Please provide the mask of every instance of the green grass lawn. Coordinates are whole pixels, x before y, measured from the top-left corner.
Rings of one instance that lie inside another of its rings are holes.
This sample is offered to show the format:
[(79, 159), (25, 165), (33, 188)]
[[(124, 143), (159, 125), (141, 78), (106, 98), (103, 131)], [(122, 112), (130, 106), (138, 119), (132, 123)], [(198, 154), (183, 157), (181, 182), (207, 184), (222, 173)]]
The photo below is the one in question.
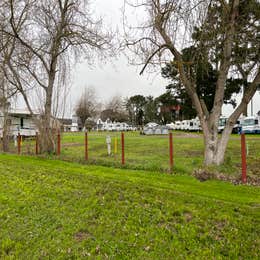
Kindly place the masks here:
[(88, 257), (92, 259), (182, 259), (186, 258), (195, 259), (260, 259), (260, 191), (258, 187), (242, 186), (234, 186), (228, 183), (216, 181), (207, 181), (202, 183), (192, 177), (185, 175), (170, 175), (153, 172), (136, 171), (127, 169), (117, 169), (99, 166), (85, 166), (79, 164), (38, 158), (9, 155), (0, 155), (0, 259), (83, 259)]
[[(125, 132), (125, 159), (126, 163), (123, 168), (154, 171), (169, 172), (169, 141), (168, 136), (148, 136), (140, 135), (139, 132)], [(203, 153), (204, 147), (202, 133), (190, 133), (177, 131), (173, 132), (174, 156), (174, 173), (191, 175), (196, 169), (204, 169), (203, 162)], [(121, 152), (120, 133), (116, 132), (93, 132), (88, 133), (89, 153), (89, 159), (87, 163), (97, 165), (110, 166), (118, 168), (122, 168), (121, 161)], [(241, 175), (241, 157), (240, 136), (234, 133), (230, 138), (225, 156), (225, 160), (224, 164), (218, 167), (205, 168), (207, 172), (216, 173), (223, 173), (227, 175), (232, 175), (232, 178), (239, 179)], [(67, 161), (85, 163), (84, 132), (78, 133), (63, 133), (61, 139), (62, 147), (59, 159)], [(247, 145), (247, 174), (251, 180), (260, 180), (260, 135), (246, 135)], [(22, 154), (28, 154), (33, 155), (35, 152), (35, 141), (32, 139), (24, 139), (22, 145)], [(106, 143), (106, 135), (110, 135), (112, 140), (112, 155), (108, 157)], [(15, 153), (17, 149), (12, 145), (11, 152)], [(117, 153), (115, 153), (115, 140), (117, 140)]]
[[(169, 143), (168, 136), (144, 136), (137, 133), (125, 133), (125, 148), (126, 168), (135, 169), (157, 171), (162, 171), (166, 172), (169, 168)], [(190, 174), (196, 169), (203, 167), (203, 151), (204, 147), (202, 133), (173, 132), (174, 154), (174, 171), (179, 174)], [(120, 133), (113, 132), (111, 133), (98, 132), (89, 132), (89, 162), (93, 164), (97, 164), (120, 167), (121, 160)], [(241, 175), (241, 169), (240, 136), (236, 134), (231, 135), (226, 154), (224, 164), (211, 170), (233, 175), (237, 177)], [(84, 133), (65, 133), (62, 137), (62, 151), (61, 158), (66, 160), (75, 161), (84, 161)], [(248, 166), (248, 175), (260, 177), (260, 135), (246, 135), (247, 142), (248, 156), (247, 160)], [(105, 139), (108, 133), (112, 139), (112, 152), (114, 152), (114, 141), (117, 137), (118, 154), (110, 156), (107, 155)]]

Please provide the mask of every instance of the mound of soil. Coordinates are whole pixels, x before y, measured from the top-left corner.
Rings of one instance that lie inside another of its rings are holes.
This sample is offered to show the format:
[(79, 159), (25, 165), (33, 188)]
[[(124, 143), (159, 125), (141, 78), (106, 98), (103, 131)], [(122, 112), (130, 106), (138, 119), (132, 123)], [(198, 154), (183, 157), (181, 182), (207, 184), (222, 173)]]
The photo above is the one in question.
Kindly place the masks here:
[[(198, 169), (194, 171), (192, 175), (202, 182), (213, 179), (218, 180), (220, 180), (230, 182), (235, 185), (243, 184), (240, 176), (237, 177), (221, 173), (213, 172), (211, 172), (205, 169)], [(256, 186), (260, 186), (260, 176), (249, 176), (251, 175), (247, 176), (247, 185)]]

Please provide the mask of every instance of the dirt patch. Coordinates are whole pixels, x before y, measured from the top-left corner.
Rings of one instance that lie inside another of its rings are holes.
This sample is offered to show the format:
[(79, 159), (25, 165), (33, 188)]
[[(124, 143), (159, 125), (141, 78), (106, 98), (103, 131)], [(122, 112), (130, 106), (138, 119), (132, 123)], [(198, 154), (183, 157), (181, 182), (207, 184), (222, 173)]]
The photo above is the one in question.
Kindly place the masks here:
[(85, 231), (81, 231), (79, 232), (74, 235), (74, 239), (78, 242), (80, 242), (87, 239), (92, 237), (92, 235)]
[(191, 212), (186, 212), (184, 213), (184, 217), (186, 221), (186, 222), (190, 222), (193, 218), (193, 216)]
[[(202, 182), (213, 179), (218, 180), (230, 182), (235, 185), (243, 184), (242, 183), (241, 178), (240, 176), (236, 177), (237, 176), (231, 176), (226, 174), (214, 172), (211, 172), (207, 170), (203, 169), (197, 169), (199, 170), (195, 170), (192, 175)], [(260, 186), (260, 178), (257, 176), (247, 176), (247, 180), (246, 184), (248, 185), (255, 186)]]

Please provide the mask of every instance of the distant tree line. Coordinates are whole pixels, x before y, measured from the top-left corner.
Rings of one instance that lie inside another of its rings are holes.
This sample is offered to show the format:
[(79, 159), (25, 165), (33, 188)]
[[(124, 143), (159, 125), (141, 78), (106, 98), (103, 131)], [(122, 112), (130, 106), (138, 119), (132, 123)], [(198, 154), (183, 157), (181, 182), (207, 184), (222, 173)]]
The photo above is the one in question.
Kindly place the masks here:
[(114, 122), (127, 122), (132, 125), (137, 126), (142, 126), (150, 122), (154, 122), (164, 124), (172, 122), (181, 119), (190, 119), (196, 116), (196, 111), (191, 106), (189, 99), (181, 94), (177, 95), (172, 89), (166, 89), (166, 92), (156, 97), (151, 96), (135, 95), (129, 97), (113, 96), (107, 103), (103, 104), (99, 102), (94, 88), (86, 88), (84, 92), (76, 103), (75, 109), (75, 113), (78, 117), (83, 125), (90, 129), (94, 125), (96, 120), (99, 118), (103, 121), (109, 119)]

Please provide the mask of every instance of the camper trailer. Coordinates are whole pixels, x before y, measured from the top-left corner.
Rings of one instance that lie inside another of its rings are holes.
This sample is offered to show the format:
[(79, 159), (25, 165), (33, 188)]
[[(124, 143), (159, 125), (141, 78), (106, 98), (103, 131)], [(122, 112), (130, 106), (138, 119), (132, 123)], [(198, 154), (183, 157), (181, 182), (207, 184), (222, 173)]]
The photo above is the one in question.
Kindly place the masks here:
[(249, 117), (245, 117), (242, 124), (242, 132), (245, 133), (252, 134), (256, 134), (260, 133), (260, 118), (255, 116), (251, 116)]
[(143, 130), (143, 134), (148, 135), (165, 135), (169, 133), (167, 126), (163, 126), (159, 125), (156, 123), (151, 122), (146, 125), (145, 126)]
[(189, 131), (195, 131), (193, 132), (198, 131), (202, 130), (201, 129), (200, 124), (200, 122), (198, 118), (194, 118), (194, 119), (189, 120)]
[(175, 130), (181, 130), (181, 121), (176, 121), (175, 124)]
[[(19, 132), (21, 136), (35, 136), (36, 134), (37, 129), (34, 123), (33, 118), (33, 117), (28, 110), (14, 109), (13, 109), (8, 112), (8, 117), (7, 122), (9, 126), (10, 135), (15, 136), (17, 136)], [(3, 136), (4, 118), (3, 114), (0, 114), (0, 134), (1, 138)]]
[(175, 130), (175, 124), (173, 123), (168, 123), (170, 124), (166, 124), (166, 127), (170, 130)]

